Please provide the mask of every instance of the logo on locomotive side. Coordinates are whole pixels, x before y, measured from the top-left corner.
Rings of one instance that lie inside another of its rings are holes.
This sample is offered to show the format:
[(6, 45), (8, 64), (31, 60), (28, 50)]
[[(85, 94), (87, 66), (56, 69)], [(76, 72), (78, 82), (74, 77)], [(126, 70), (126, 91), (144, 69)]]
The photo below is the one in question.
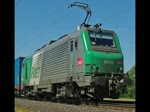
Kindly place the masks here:
[(82, 66), (83, 64), (83, 59), (79, 57), (77, 59), (77, 66)]
[(32, 76), (31, 74), (32, 78), (38, 78), (40, 75), (40, 70), (41, 68), (40, 67), (34, 68), (36, 67), (32, 67), (32, 72), (31, 70)]

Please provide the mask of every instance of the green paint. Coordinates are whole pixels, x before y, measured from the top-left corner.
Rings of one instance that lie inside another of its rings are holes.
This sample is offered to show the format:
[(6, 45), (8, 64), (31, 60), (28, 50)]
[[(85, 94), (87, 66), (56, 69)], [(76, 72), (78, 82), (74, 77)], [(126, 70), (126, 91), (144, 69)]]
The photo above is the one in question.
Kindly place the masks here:
[(32, 61), (32, 56), (28, 57), (26, 57), (23, 62), (22, 69), (21, 78), (23, 83), (28, 83), (30, 80), (31, 71)]
[[(93, 51), (87, 51), (85, 55), (86, 55), (85, 62), (87, 64), (92, 64), (90, 65), (94, 64), (97, 65), (95, 66), (100, 68), (99, 72), (108, 73), (113, 72), (115, 73), (117, 69), (120, 65), (117, 65), (116, 60), (119, 59), (123, 60), (123, 58), (121, 54), (119, 53), (114, 53), (106, 54), (105, 52)], [(96, 70), (94, 68), (92, 72)], [(121, 65), (122, 67), (122, 64)]]
[(116, 43), (117, 48), (120, 52), (121, 54), (122, 52), (119, 39), (117, 35), (114, 33), (114, 39)]
[(81, 33), (81, 37), (83, 38), (81, 38), (84, 49), (84, 53), (85, 52), (89, 50), (92, 50), (90, 42), (89, 35), (87, 31), (82, 31)]
[[(117, 73), (117, 68), (121, 67), (119, 66), (123, 67), (123, 57), (120, 44), (119, 41), (118, 36), (113, 32), (114, 39), (116, 46), (119, 51), (119, 53), (109, 52), (109, 54), (105, 52), (97, 51), (92, 50), (92, 48), (89, 36), (88, 31), (82, 31), (81, 34), (81, 38), (84, 50), (84, 60), (85, 58), (84, 63), (85, 61), (84, 74), (86, 75), (90, 75), (92, 74), (90, 73), (95, 71), (95, 68), (92, 68), (93, 63), (95, 66), (100, 68), (99, 72), (105, 73), (109, 73), (108, 74), (112, 72), (115, 73)], [(121, 65), (117, 64), (117, 62), (118, 59), (122, 61)], [(123, 74), (123, 69), (122, 72)]]

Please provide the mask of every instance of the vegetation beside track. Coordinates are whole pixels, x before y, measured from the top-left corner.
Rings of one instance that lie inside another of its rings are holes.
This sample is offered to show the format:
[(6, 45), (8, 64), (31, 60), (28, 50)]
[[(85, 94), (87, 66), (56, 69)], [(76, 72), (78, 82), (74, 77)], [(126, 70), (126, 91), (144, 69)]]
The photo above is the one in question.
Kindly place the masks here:
[(129, 79), (130, 77), (132, 80), (132, 85), (128, 86), (127, 89), (126, 93), (121, 93), (120, 96), (121, 98), (125, 98), (134, 99), (136, 98), (136, 69), (135, 71), (136, 66), (135, 65), (132, 67), (131, 68), (128, 72)]
[(132, 98), (122, 98), (116, 99), (104, 98), (104, 100), (108, 100), (121, 101), (136, 101), (136, 99)]
[(35, 111), (31, 111), (30, 109), (27, 109), (17, 105), (15, 105), (15, 112), (33, 112)]

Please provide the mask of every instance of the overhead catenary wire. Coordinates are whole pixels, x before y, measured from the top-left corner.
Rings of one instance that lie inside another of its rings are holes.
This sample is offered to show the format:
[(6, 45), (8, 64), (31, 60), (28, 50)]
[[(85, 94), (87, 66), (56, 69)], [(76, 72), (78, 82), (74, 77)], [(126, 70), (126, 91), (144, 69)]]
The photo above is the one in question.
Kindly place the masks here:
[[(108, 16), (103, 19), (101, 20), (103, 21), (101, 22), (106, 21), (112, 18), (116, 17), (121, 14), (125, 11), (129, 9), (130, 8), (126, 8), (128, 9), (122, 10), (118, 13), (114, 13), (109, 16)], [(67, 17), (72, 13), (72, 10), (68, 12), (68, 13), (56, 20), (54, 18), (53, 24), (57, 24), (63, 20)], [(24, 45), (28, 44), (32, 42), (36, 39), (40, 37), (42, 33), (41, 31), (34, 36), (34, 37), (29, 40), (25, 42), (24, 41)], [(16, 7), (20, 4), (22, 0), (20, 0), (16, 3)], [(85, 4), (87, 2), (89, 2), (89, 0), (85, 0)], [(52, 34), (52, 33), (51, 32), (51, 34)]]
[[(34, 36), (34, 37), (29, 40), (26, 41), (22, 44), (24, 48), (27, 44), (29, 44), (35, 40), (36, 39), (40, 37), (42, 33), (41, 31)], [(71, 14), (72, 11), (68, 11), (70, 12), (66, 14), (59, 19), (58, 20), (54, 20), (53, 24), (57, 24), (58, 23), (64, 19)], [(20, 4), (22, 0), (20, 0), (16, 3), (16, 7), (20, 5), (18, 4)], [(54, 34), (56, 34), (55, 32)], [(51, 33), (52, 35), (52, 32)], [(20, 48), (19, 47), (19, 49), (20, 49)], [(25, 51), (24, 50), (24, 52), (25, 52)]]
[(63, 20), (67, 17), (72, 13), (72, 10), (70, 11), (66, 14), (60, 18), (56, 20), (54, 18), (54, 23), (53, 21), (54, 24), (58, 23)]
[[(59, 19), (58, 20), (54, 20), (53, 24), (57, 24), (58, 23), (70, 15), (72, 11), (69, 11), (68, 13), (63, 16)], [(41, 33), (42, 34), (41, 30), (38, 34), (37, 32), (37, 35), (36, 35), (32, 38), (29, 40), (27, 40), (29, 41), (24, 43), (27, 44), (29, 42), (31, 42), (39, 37), (40, 37)], [(55, 34), (54, 32), (53, 34)], [(52, 33), (51, 32), (51, 34), (52, 34)]]
[[(24, 47), (28, 44), (29, 44), (35, 40), (36, 39), (40, 37), (45, 31), (41, 32), (43, 31), (41, 31), (38, 33), (32, 38), (31, 39), (24, 42), (23, 47)], [(59, 18), (61, 19), (54, 20), (53, 23), (54, 24), (56, 25), (57, 24), (61, 21), (63, 20), (71, 14), (72, 10), (70, 11), (63, 16)], [(57, 34), (54, 32), (50, 32), (50, 34)], [(19, 4), (21, 2), (19, 1), (16, 3)], [(19, 47), (19, 49), (20, 49), (20, 48)], [(24, 50), (24, 52), (25, 52), (25, 51)]]

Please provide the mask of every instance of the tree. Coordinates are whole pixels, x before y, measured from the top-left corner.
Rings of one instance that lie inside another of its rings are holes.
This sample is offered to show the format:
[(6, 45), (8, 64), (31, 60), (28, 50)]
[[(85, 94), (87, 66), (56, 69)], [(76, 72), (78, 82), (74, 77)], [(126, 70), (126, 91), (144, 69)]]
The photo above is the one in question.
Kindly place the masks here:
[(121, 93), (120, 96), (122, 97), (131, 98), (135, 98), (136, 96), (136, 71), (135, 70), (136, 66), (134, 65), (128, 72), (129, 78), (133, 79), (132, 80), (132, 85), (128, 86), (127, 89), (127, 93)]

